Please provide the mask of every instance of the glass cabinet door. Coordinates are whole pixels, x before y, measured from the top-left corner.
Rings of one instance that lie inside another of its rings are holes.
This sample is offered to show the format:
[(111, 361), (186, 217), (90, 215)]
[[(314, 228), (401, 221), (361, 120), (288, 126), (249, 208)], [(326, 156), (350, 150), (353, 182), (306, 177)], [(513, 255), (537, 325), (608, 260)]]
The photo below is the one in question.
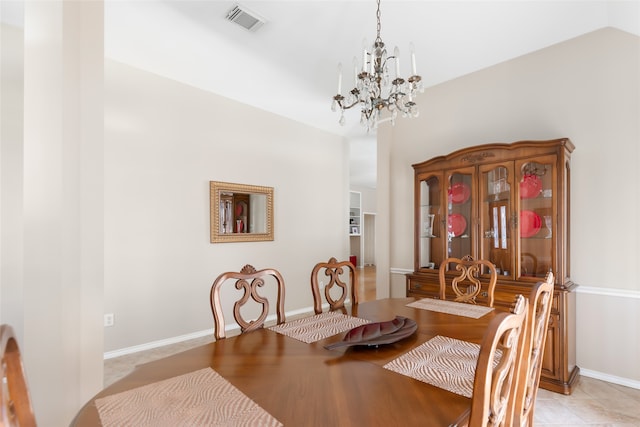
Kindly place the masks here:
[(447, 200), (446, 231), (447, 235), (446, 246), (446, 253), (447, 257), (452, 257), (461, 258), (467, 255), (475, 256), (473, 249), (473, 241), (474, 236), (473, 227), (474, 223), (473, 206), (473, 169), (470, 169), (467, 174), (465, 170), (449, 173), (447, 177)]
[(499, 275), (513, 276), (514, 249), (513, 228), (512, 184), (514, 180), (513, 173), (513, 162), (504, 164), (488, 165), (480, 168), (480, 237), (480, 259), (488, 260), (494, 264)]
[(554, 168), (555, 156), (549, 156), (545, 158), (538, 158), (536, 162), (529, 161), (516, 163), (516, 168), (518, 175), (518, 225), (517, 230), (519, 238), (519, 265), (518, 278), (532, 277), (537, 279), (544, 278), (550, 270), (555, 271), (555, 241), (556, 219), (553, 215), (554, 210), (554, 191), (556, 191), (556, 173)]
[(442, 201), (441, 178), (438, 176), (432, 176), (420, 181), (420, 191), (419, 197), (420, 203), (419, 210), (418, 233), (419, 269), (437, 269), (443, 259), (443, 246), (442, 242), (443, 236), (443, 230), (440, 226), (442, 219), (441, 205)]

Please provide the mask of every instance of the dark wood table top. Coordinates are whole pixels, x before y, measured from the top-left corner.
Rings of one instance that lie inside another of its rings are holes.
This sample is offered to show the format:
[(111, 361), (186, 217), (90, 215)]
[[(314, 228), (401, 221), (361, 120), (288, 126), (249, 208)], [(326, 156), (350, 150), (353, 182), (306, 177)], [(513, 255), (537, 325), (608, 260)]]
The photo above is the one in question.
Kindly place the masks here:
[(476, 319), (407, 307), (416, 298), (398, 298), (366, 302), (345, 310), (348, 314), (374, 321), (392, 320), (397, 315), (414, 319), (419, 327), (415, 334), (397, 343), (373, 347), (355, 347), (326, 350), (323, 345), (342, 340), (344, 333), (314, 343), (308, 344), (267, 329), (263, 329), (211, 343), (165, 358), (138, 366), (133, 372), (99, 393), (81, 409), (71, 426), (101, 426), (95, 403), (95, 399), (209, 367), (213, 369), (286, 426), (447, 426), (470, 407), (470, 399), (382, 368), (387, 363), (437, 335), (478, 343), (495, 311)]

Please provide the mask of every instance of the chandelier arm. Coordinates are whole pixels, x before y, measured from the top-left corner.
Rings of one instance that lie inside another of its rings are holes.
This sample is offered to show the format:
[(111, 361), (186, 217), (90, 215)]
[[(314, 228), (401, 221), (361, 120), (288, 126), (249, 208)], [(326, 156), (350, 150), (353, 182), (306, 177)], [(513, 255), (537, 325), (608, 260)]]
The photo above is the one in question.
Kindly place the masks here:
[(344, 105), (343, 103), (339, 101), (338, 103), (342, 110), (345, 110), (350, 109), (355, 106), (359, 104), (360, 104), (360, 102), (359, 100), (355, 100), (354, 102), (348, 105)]
[[(418, 113), (417, 106), (413, 99), (418, 91), (423, 92), (421, 77), (415, 72), (415, 57), (412, 43), (411, 51), (412, 75), (406, 80), (399, 76), (398, 52), (397, 47), (392, 56), (387, 56), (385, 45), (381, 37), (381, 13), (380, 6), (381, 0), (377, 0), (376, 17), (376, 38), (370, 51), (364, 50), (361, 72), (356, 74), (356, 81), (355, 86), (346, 97), (339, 93), (333, 97), (332, 111), (339, 107), (342, 112), (357, 105), (361, 106), (361, 124), (369, 130), (376, 127), (380, 123), (387, 120), (381, 118), (381, 113), (384, 108), (391, 112), (390, 120), (393, 126), (398, 111), (402, 112), (403, 116), (417, 117)], [(396, 77), (391, 81), (388, 72), (388, 65), (390, 60), (396, 61)], [(344, 117), (341, 112), (340, 125), (344, 125)], [(342, 78), (339, 73), (338, 87), (340, 92), (340, 86)], [(355, 59), (353, 64), (357, 65)]]

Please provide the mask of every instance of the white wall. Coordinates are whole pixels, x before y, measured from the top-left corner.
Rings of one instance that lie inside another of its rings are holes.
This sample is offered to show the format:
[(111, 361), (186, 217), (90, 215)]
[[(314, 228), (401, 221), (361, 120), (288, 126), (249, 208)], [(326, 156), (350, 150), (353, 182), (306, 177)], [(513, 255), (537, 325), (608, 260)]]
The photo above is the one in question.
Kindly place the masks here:
[[(0, 288), (1, 322), (15, 325), (27, 373), (33, 404), (39, 424), (55, 426), (68, 425), (82, 403), (102, 387), (102, 305), (103, 273), (102, 180), (103, 136), (102, 117), (103, 27), (102, 2), (52, 2), (24, 2), (24, 31), (2, 31), (2, 70), (10, 68), (11, 72), (2, 76), (2, 203), (2, 270)], [(5, 56), (5, 48), (21, 54)]]
[[(390, 145), (389, 173), (378, 178), (391, 181), (388, 195), (378, 192), (379, 201), (390, 206), (390, 270), (399, 273), (412, 270), (413, 250), (412, 217), (413, 195), (413, 171), (411, 164), (467, 146), (495, 142), (510, 142), (527, 139), (540, 140), (569, 137), (576, 147), (572, 157), (571, 218), (571, 279), (590, 292), (588, 297), (578, 289), (577, 314), (577, 363), (585, 372), (598, 373), (640, 387), (640, 370), (637, 361), (640, 351), (640, 325), (637, 310), (640, 293), (640, 278), (638, 273), (640, 230), (640, 178), (638, 166), (640, 159), (640, 38), (629, 33), (606, 28), (428, 89), (419, 97), (420, 117), (414, 120), (402, 120), (393, 128), (379, 133), (379, 145)], [(403, 288), (403, 274), (392, 274), (392, 289)]]
[[(272, 267), (279, 269), (287, 282), (286, 311), (312, 310), (309, 274), (316, 261), (348, 256), (348, 239), (343, 226), (347, 222), (348, 148), (341, 138), (212, 94), (109, 61), (103, 62), (102, 2), (25, 2), (25, 32), (2, 26), (2, 109), (0, 237), (0, 322), (16, 325), (38, 423), (47, 426), (68, 425), (81, 406), (102, 388), (103, 353), (196, 333), (212, 334), (212, 319), (208, 301), (210, 285), (218, 274), (251, 263), (257, 268)], [(271, 186), (275, 189), (275, 238), (273, 242), (209, 244), (209, 180), (215, 180)], [(115, 312), (116, 326), (104, 330), (103, 312)]]
[[(115, 313), (115, 327), (105, 328), (105, 351), (112, 351), (193, 333), (212, 331), (212, 317), (208, 299), (210, 287), (216, 276), (226, 271), (237, 271), (246, 263), (258, 268), (278, 268), (286, 282), (285, 309), (289, 312), (312, 308), (309, 275), (315, 263), (334, 257), (345, 259), (348, 254), (347, 217), (348, 147), (343, 139), (289, 120), (171, 80), (112, 61), (106, 61), (105, 79), (105, 312)], [(273, 242), (227, 243), (211, 244), (209, 240), (209, 184), (212, 180), (274, 187), (274, 222), (275, 238)]]
[(23, 211), (22, 206), (23, 152), (23, 109), (24, 101), (23, 92), (24, 80), (23, 73), (24, 37), (23, 30), (6, 25), (0, 25), (1, 34), (0, 65), (1, 102), (0, 115), (0, 173), (1, 197), (0, 201), (1, 213), (0, 231), (1, 235), (0, 244), (0, 313), (3, 319), (11, 319), (14, 331), (22, 342), (24, 328), (24, 319), (22, 315), (24, 304), (24, 294), (22, 284), (22, 247), (23, 243), (22, 224)]
[(350, 191), (356, 191), (361, 193), (362, 209), (362, 213), (375, 213), (377, 209), (377, 203), (376, 192), (375, 188), (370, 188), (362, 186), (352, 185), (350, 187)]

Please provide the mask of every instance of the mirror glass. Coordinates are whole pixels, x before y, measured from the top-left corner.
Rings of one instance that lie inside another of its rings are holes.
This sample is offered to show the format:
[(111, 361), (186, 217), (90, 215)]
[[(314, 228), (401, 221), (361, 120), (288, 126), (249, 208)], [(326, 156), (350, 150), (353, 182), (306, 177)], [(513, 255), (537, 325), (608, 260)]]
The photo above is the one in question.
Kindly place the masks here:
[(273, 241), (273, 187), (267, 187), (211, 181), (210, 185), (211, 227), (211, 243), (250, 241)]

